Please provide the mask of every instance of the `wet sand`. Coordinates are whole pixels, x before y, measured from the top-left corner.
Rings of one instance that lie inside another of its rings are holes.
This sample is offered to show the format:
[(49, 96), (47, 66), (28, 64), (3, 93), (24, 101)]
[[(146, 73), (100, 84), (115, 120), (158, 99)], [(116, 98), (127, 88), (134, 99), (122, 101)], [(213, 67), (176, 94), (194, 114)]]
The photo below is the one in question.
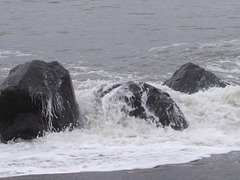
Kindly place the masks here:
[(78, 173), (56, 174), (33, 175), (3, 178), (0, 178), (0, 180), (162, 180), (160, 179), (167, 180), (215, 180), (235, 180), (240, 179), (240, 152), (230, 152), (232, 153), (217, 155), (213, 155), (209, 158), (206, 158), (187, 163), (182, 164), (164, 165), (149, 169), (145, 169), (125, 170), (121, 171), (101, 172), (82, 172)]

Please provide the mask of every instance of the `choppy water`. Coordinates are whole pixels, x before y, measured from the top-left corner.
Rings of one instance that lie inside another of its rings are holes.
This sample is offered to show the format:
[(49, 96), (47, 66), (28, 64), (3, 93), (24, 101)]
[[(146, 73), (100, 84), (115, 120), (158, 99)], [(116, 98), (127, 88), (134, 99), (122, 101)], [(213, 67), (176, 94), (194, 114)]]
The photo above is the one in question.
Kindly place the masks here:
[[(228, 152), (232, 150), (240, 150), (240, 82), (240, 28), (239, 24), (240, 16), (240, 2), (236, 0), (229, 1), (221, 0), (208, 0), (200, 1), (180, 0), (176, 1), (158, 0), (131, 2), (127, 1), (87, 0), (44, 0), (40, 1), (22, 0), (11, 1), (1, 0), (0, 8), (0, 80), (8, 74), (9, 70), (18, 64), (34, 59), (40, 59), (48, 61), (58, 60), (69, 70), (72, 76), (78, 103), (83, 114), (87, 117), (88, 123), (87, 128), (70, 132), (48, 134), (44, 137), (30, 141), (22, 141), (18, 143), (0, 144), (0, 177), (28, 174), (57, 173), (87, 171), (103, 171), (138, 168), (146, 168), (164, 164), (188, 162), (212, 154)], [(159, 129), (136, 118), (126, 117), (119, 112), (120, 105), (107, 102), (100, 104), (95, 100), (95, 92), (102, 87), (129, 80), (144, 81), (168, 92), (183, 111), (190, 125), (188, 129), (182, 132), (177, 132), (170, 129)], [(187, 62), (193, 62), (213, 72), (223, 80), (228, 81), (231, 85), (225, 88), (213, 88), (207, 91), (189, 95), (173, 91), (167, 87), (161, 85), (178, 67)]]

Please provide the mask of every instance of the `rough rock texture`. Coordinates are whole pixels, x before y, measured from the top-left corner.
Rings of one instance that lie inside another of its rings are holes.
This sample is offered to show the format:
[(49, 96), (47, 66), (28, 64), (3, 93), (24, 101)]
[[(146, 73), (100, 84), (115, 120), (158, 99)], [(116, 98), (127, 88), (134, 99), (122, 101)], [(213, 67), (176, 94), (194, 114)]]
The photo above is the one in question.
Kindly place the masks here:
[(106, 90), (99, 90), (99, 98), (108, 98), (107, 95), (110, 98), (114, 98), (116, 101), (120, 101), (124, 102), (127, 106), (121, 109), (130, 116), (133, 116), (144, 119), (153, 123), (160, 127), (164, 127), (169, 126), (176, 130), (182, 130), (188, 127), (188, 122), (186, 121), (184, 116), (180, 109), (177, 105), (172, 99), (169, 94), (158, 89), (146, 83), (142, 82), (137, 83), (133, 82), (128, 82), (124, 84), (118, 84)]
[(221, 80), (214, 74), (211, 72), (207, 71), (203, 68), (199, 67), (199, 66), (192, 63), (188, 63), (181, 66), (181, 68), (176, 71), (170, 79), (164, 82), (164, 85), (168, 85), (171, 89), (185, 93), (191, 94), (194, 93), (198, 92), (200, 90), (204, 90), (208, 89), (212, 87), (224, 87), (228, 84)]
[(11, 70), (9, 75), (0, 85), (0, 136), (2, 141), (5, 142), (9, 140), (17, 138), (30, 139), (43, 135), (45, 131), (56, 132), (61, 131), (68, 127), (72, 127), (76, 125), (79, 117), (79, 113), (78, 106), (76, 102), (71, 79), (68, 71), (57, 62), (53, 62), (47, 63), (43, 61), (35, 60), (18, 66)]

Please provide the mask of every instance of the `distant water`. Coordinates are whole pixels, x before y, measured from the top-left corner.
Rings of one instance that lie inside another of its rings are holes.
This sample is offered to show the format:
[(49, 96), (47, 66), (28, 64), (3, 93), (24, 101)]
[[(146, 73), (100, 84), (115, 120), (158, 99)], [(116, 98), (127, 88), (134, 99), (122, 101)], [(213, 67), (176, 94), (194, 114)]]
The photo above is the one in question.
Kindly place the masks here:
[[(49, 61), (57, 60), (63, 64), (71, 73), (78, 102), (82, 113), (86, 116), (88, 123), (86, 129), (78, 129), (71, 132), (53, 133), (31, 141), (25, 141), (19, 140), (19, 143), (0, 144), (0, 177), (28, 174), (57, 173), (88, 171), (103, 171), (140, 168), (148, 168), (163, 164), (180, 163), (187, 162), (214, 154), (228, 152), (232, 150), (240, 150), (240, 59), (240, 2), (236, 0), (205, 0), (201, 1), (179, 0), (174, 1), (162, 0), (140, 0), (136, 2), (113, 0), (37, 0), (1, 0), (0, 7), (0, 79), (6, 77), (10, 69), (19, 64), (34, 59)], [(137, 118), (127, 117), (120, 112), (121, 105), (109, 100), (99, 104), (94, 97), (96, 92), (99, 88), (130, 80), (144, 81), (157, 87), (169, 93), (182, 110), (190, 124), (189, 128), (182, 132), (177, 132), (171, 129), (159, 129)], [(189, 95), (173, 91), (161, 83), (171, 77), (172, 73), (186, 62), (193, 62), (213, 72), (219, 77), (232, 85), (225, 88), (213, 88), (207, 91)]]

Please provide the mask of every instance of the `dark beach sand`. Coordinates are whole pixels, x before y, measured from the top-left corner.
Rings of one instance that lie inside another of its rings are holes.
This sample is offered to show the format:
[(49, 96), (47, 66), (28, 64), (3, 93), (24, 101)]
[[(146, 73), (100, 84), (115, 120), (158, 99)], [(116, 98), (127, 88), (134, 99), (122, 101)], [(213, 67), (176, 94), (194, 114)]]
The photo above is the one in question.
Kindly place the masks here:
[(149, 169), (124, 170), (122, 171), (100, 172), (82, 172), (78, 173), (58, 174), (35, 175), (23, 176), (4, 178), (0, 178), (0, 180), (240, 180), (240, 152), (230, 152), (232, 153), (217, 155), (213, 155), (209, 158), (206, 158), (187, 163), (182, 164), (164, 165)]

